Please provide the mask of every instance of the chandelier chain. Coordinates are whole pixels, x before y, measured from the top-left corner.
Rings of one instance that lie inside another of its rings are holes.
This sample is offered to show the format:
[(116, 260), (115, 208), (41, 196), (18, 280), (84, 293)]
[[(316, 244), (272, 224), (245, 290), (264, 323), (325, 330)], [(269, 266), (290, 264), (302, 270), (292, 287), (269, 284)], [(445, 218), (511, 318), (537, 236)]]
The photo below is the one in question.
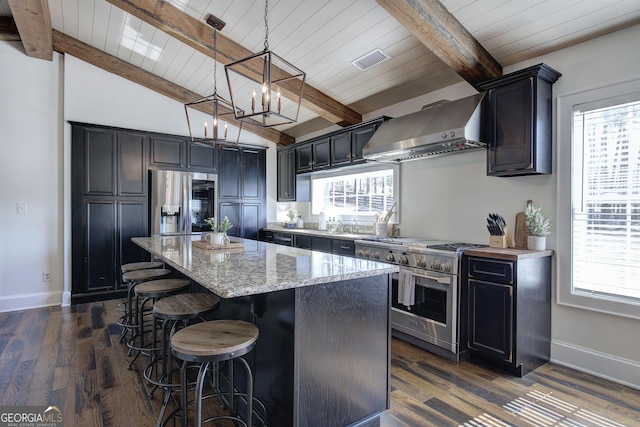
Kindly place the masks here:
[(268, 37), (269, 30), (268, 23), (268, 0), (265, 0), (264, 20), (265, 24), (265, 34), (264, 49), (265, 51), (269, 50)]
[(217, 93), (217, 28), (214, 27), (213, 36), (213, 47), (214, 55), (213, 57), (214, 61), (214, 89), (213, 94), (216, 95)]

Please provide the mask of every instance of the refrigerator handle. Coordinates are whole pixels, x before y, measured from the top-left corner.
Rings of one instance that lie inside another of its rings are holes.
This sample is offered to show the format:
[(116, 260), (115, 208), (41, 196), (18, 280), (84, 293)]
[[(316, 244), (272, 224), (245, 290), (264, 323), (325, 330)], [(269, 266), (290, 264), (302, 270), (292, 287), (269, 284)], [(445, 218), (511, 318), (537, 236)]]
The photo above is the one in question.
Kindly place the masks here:
[(184, 212), (182, 216), (183, 218), (183, 225), (182, 229), (185, 234), (188, 234), (192, 232), (191, 221), (191, 208), (192, 186), (192, 176), (188, 173), (184, 173), (183, 194), (183, 198), (182, 208)]

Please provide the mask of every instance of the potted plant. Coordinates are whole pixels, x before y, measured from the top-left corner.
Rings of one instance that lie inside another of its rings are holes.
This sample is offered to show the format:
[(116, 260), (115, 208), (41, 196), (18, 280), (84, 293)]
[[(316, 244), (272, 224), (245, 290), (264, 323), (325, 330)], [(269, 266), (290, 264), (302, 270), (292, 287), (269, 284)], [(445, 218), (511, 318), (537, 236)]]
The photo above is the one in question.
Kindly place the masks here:
[(286, 223), (286, 228), (295, 228), (296, 226), (296, 212), (293, 210), (289, 210), (289, 211), (287, 214), (289, 221), (290, 222)]
[(204, 220), (211, 228), (210, 240), (211, 244), (216, 244), (220, 245), (225, 244), (229, 242), (227, 235), (227, 231), (233, 227), (233, 226), (227, 216), (226, 216), (218, 223), (215, 217), (211, 217)]
[(533, 250), (544, 250), (546, 247), (546, 236), (550, 234), (550, 219), (545, 217), (541, 210), (541, 207), (536, 207), (531, 203), (525, 207), (525, 223), (529, 231), (529, 235), (527, 241), (527, 248)]

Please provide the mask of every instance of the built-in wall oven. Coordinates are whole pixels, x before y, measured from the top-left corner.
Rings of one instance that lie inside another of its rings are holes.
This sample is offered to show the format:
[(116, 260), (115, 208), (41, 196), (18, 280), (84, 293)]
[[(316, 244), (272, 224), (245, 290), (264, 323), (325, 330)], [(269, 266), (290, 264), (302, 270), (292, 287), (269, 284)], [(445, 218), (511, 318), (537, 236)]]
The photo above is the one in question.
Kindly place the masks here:
[(470, 244), (411, 238), (373, 238), (356, 241), (356, 257), (372, 259), (399, 265), (399, 273), (393, 274), (391, 318), (392, 335), (452, 360), (459, 361), (468, 357), (465, 328), (467, 311), (463, 309), (466, 299), (465, 292), (461, 289), (459, 273), (462, 248), (481, 246)]

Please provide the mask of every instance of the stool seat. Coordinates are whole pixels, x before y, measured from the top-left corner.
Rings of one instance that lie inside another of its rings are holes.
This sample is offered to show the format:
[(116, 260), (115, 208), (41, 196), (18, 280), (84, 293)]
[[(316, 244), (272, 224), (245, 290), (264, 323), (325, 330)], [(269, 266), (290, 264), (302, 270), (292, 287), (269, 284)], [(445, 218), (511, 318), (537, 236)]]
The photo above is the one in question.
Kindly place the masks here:
[(220, 297), (210, 293), (188, 293), (186, 294), (180, 294), (158, 300), (154, 305), (153, 311), (155, 316), (165, 319), (174, 320), (191, 319), (199, 316), (214, 309), (219, 305)]
[(189, 326), (175, 333), (171, 339), (171, 344), (173, 352), (184, 360), (202, 359), (211, 356), (227, 356), (236, 357), (249, 352), (258, 338), (259, 330), (255, 325), (244, 321), (236, 320), (215, 320)]
[(163, 264), (162, 262), (154, 261), (150, 261), (148, 262), (140, 262), (128, 263), (121, 266), (121, 272), (124, 273), (131, 271), (146, 269), (151, 269), (162, 268)]
[(190, 281), (186, 279), (175, 279), (161, 279), (144, 282), (136, 286), (134, 291), (136, 296), (140, 296), (153, 298), (157, 298), (185, 290), (189, 287)]
[(122, 275), (123, 282), (135, 282), (149, 280), (165, 276), (170, 274), (172, 270), (159, 268), (157, 269), (149, 269), (135, 270), (127, 272)]

